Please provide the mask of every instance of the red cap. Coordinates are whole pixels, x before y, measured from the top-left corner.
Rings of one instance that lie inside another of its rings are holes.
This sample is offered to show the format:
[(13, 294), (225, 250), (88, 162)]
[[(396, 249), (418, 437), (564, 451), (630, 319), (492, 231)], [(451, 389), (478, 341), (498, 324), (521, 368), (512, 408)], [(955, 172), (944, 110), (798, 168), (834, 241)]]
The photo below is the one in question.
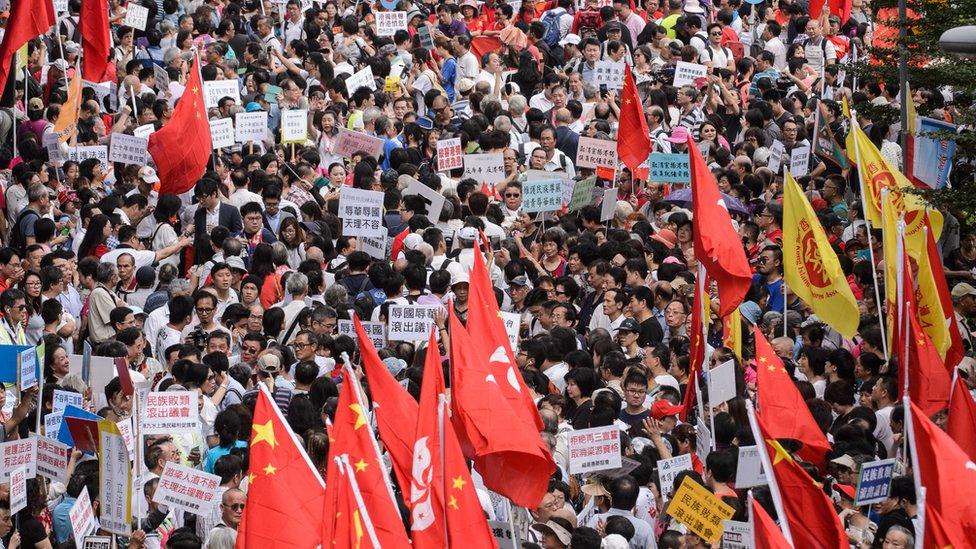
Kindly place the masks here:
[(672, 404), (666, 400), (661, 399), (656, 401), (651, 405), (650, 413), (653, 418), (659, 420), (663, 418), (680, 414), (684, 410), (684, 406)]
[(833, 485), (844, 495), (849, 499), (855, 500), (855, 489), (852, 485), (844, 484), (837, 483)]

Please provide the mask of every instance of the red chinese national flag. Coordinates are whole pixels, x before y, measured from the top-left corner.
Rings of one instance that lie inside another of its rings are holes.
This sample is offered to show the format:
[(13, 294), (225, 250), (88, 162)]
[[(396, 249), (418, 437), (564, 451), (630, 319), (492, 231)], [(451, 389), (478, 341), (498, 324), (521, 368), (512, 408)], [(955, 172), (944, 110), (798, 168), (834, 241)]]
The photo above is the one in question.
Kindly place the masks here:
[(784, 537), (782, 532), (777, 525), (761, 505), (757, 501), (753, 499), (751, 503), (754, 518), (753, 522), (754, 526), (754, 545), (755, 549), (792, 549), (792, 547)]
[(949, 435), (970, 458), (976, 460), (976, 404), (966, 384), (961, 378), (957, 378), (954, 383), (950, 400), (947, 430)]
[(740, 237), (732, 226), (731, 219), (714, 177), (708, 168), (696, 144), (689, 139), (688, 146), (690, 158), (691, 183), (694, 218), (693, 236), (695, 256), (705, 267), (709, 277), (717, 282), (720, 301), (720, 317), (727, 316), (740, 305), (751, 286), (752, 273)]
[(651, 143), (643, 106), (638, 93), (629, 63), (625, 67), (625, 79), (621, 99), (617, 145), (618, 157), (631, 172), (635, 172), (639, 166), (647, 160), (651, 150)]
[(355, 480), (352, 466), (343, 461), (341, 465), (338, 464), (329, 470), (329, 482), (337, 485), (329, 494), (334, 498), (328, 507), (335, 511), (335, 528), (331, 533), (331, 547), (345, 547), (361, 549), (381, 549), (378, 545), (374, 544), (375, 532), (367, 510), (360, 508), (355, 497), (355, 489), (353, 484)]
[(250, 441), (248, 498), (238, 531), (236, 549), (261, 549), (314, 548), (321, 543), (319, 525), (323, 508), (324, 487), (321, 479), (267, 391), (263, 389), (259, 393), (253, 416), (252, 433)]
[(10, 11), (3, 40), (0, 44), (0, 90), (4, 89), (11, 70), (12, 57), (22, 46), (32, 39), (48, 31), (55, 23), (55, 16), (52, 2), (48, 0), (16, 0), (12, 2), (8, 2)]
[(499, 386), (508, 380), (497, 378), (489, 365), (489, 355), (482, 340), (471, 337), (453, 312), (453, 307), (449, 307), (450, 317), (452, 385), (452, 420), (470, 458), (474, 459), (476, 468), (483, 478), (486, 487), (511, 499), (514, 504), (530, 508), (537, 506), (546, 492), (549, 478), (555, 468), (555, 464), (539, 433), (525, 423), (509, 404)]
[(390, 260), (394, 262), (396, 261), (400, 253), (403, 249), (405, 239), (411, 233), (409, 226), (395, 236), (391, 246)]
[(109, 65), (108, 58), (110, 49), (109, 22), (109, 9), (107, 0), (82, 0), (79, 18), (79, 29), (81, 37), (83, 51), (82, 62), (82, 73), (85, 80), (98, 83), (111, 79), (113, 75), (107, 75)]
[(754, 330), (757, 369), (757, 393), (758, 417), (763, 419), (771, 437), (778, 439), (794, 439), (804, 444), (796, 454), (821, 468), (824, 464), (825, 454), (830, 448), (830, 444), (814, 419), (806, 403), (780, 359), (774, 352), (757, 325)]
[(852, 0), (811, 0), (809, 4), (809, 13), (811, 18), (815, 19), (819, 19), (825, 3), (828, 3), (830, 14), (840, 17), (842, 26), (849, 19), (852, 6)]
[(695, 382), (701, 373), (704, 359), (706, 343), (704, 338), (705, 326), (708, 316), (705, 311), (706, 305), (704, 301), (704, 289), (707, 283), (706, 276), (702, 269), (699, 269), (698, 276), (696, 280), (689, 336), (690, 338), (689, 381), (686, 385), (682, 409), (679, 413), (679, 418), (683, 421), (687, 421), (688, 415), (695, 404), (697, 397), (697, 390)]
[(199, 57), (192, 68), (183, 94), (177, 103), (170, 121), (149, 137), (148, 150), (157, 165), (160, 182), (159, 194), (169, 193), (182, 194), (190, 190), (204, 173), (212, 151), (212, 142), (208, 118), (205, 106), (199, 67)]

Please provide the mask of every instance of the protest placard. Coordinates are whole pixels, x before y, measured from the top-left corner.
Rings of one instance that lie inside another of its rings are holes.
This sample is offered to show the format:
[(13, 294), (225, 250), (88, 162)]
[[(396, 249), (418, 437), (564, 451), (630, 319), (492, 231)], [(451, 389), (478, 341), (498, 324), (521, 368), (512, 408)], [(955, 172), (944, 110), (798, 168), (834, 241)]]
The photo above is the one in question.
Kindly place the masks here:
[(377, 191), (363, 190), (345, 186), (340, 189), (339, 212), (339, 217), (342, 222), (342, 235), (347, 236), (367, 236), (379, 238), (387, 234), (387, 229), (382, 225), (384, 193)]
[(61, 424), (63, 420), (63, 412), (51, 412), (44, 416), (44, 435), (53, 439), (56, 439), (60, 430)]
[(87, 486), (82, 491), (69, 511), (69, 519), (72, 529), (73, 536), (76, 544), (80, 545), (85, 537), (95, 532), (96, 528), (95, 518)]
[(237, 79), (232, 80), (219, 80), (207, 81), (203, 83), (205, 104), (207, 109), (218, 107), (221, 99), (225, 97), (230, 97), (237, 106), (241, 104), (240, 90)]
[(505, 521), (493, 521), (489, 520), (488, 523), (499, 549), (516, 549), (521, 546), (519, 541), (519, 537), (510, 523)]
[(379, 157), (383, 151), (383, 140), (360, 132), (350, 130), (343, 128), (339, 128), (339, 133), (336, 139), (333, 154), (351, 159), (354, 154), (364, 152), (374, 157)]
[(371, 67), (368, 65), (347, 78), (345, 82), (349, 97), (353, 95), (355, 91), (362, 87), (366, 87), (372, 91), (376, 91), (375, 79)]
[[(381, 322), (362, 322), (363, 329), (373, 344), (374, 348), (380, 349), (386, 346), (386, 325)], [(350, 336), (354, 341), (359, 341), (355, 330), (353, 321), (340, 319), (338, 322), (338, 334)]]
[(406, 29), (407, 25), (407, 13), (403, 11), (374, 11), (376, 27), (376, 34), (381, 37), (388, 36), (393, 36), (397, 30)]
[(67, 483), (68, 479), (68, 473), (67, 469), (71, 451), (67, 445), (46, 436), (36, 438), (37, 452), (37, 474), (58, 482)]
[(281, 111), (282, 139), (282, 143), (302, 143), (307, 139), (308, 123), (308, 113), (307, 109), (293, 109)]
[(21, 392), (37, 385), (37, 348), (33, 346), (32, 345), (18, 353), (19, 385)]
[(705, 422), (702, 415), (698, 415), (696, 427), (696, 453), (703, 464), (708, 454), (711, 450), (712, 438), (711, 432)]
[(159, 478), (159, 484), (153, 496), (154, 502), (186, 511), (198, 515), (205, 516), (209, 514), (214, 506), (220, 481), (218, 476), (170, 462), (167, 462)]
[(400, 76), (387, 75), (384, 80), (384, 92), (392, 93), (398, 91), (401, 81)]
[(23, 466), (27, 467), (27, 478), (35, 478), (36, 474), (37, 437), (30, 438), (0, 443), (0, 482), (7, 482), (12, 471), (18, 467)]
[(682, 471), (689, 470), (693, 468), (690, 454), (681, 454), (672, 458), (660, 460), (657, 461), (657, 465), (660, 482), (660, 492), (663, 499), (667, 501), (672, 493), (674, 480), (677, 475)]
[(504, 161), (502, 153), (486, 153), (484, 154), (469, 154), (463, 155), (464, 177), (474, 179), (478, 184), (479, 188), (482, 183), (486, 183), (491, 187), (505, 180)]
[(152, 124), (146, 124), (141, 126), (136, 127), (133, 131), (133, 136), (141, 138), (146, 139), (148, 144), (148, 139), (155, 131), (155, 126)]
[(386, 242), (388, 239), (388, 235), (384, 235), (378, 238), (362, 236), (358, 237), (358, 246), (359, 250), (365, 252), (371, 257), (378, 259), (385, 260), (387, 256), (386, 249)]
[(151, 392), (147, 395), (145, 410), (142, 420), (142, 435), (156, 435), (171, 434), (175, 431), (194, 430), (199, 428), (199, 419), (198, 400), (196, 391), (168, 391), (164, 392)]
[(617, 468), (621, 467), (621, 452), (620, 431), (618, 427), (614, 425), (570, 431), (568, 444), (570, 455), (570, 474), (583, 474)]
[(599, 166), (616, 166), (617, 160), (617, 145), (615, 141), (585, 137), (580, 137), (576, 157), (575, 165), (579, 168), (591, 168), (595, 169)]
[(428, 51), (433, 50), (434, 45), (431, 30), (428, 24), (424, 23), (417, 27), (417, 34), (420, 39), (420, 43), (421, 47), (426, 48)]
[(89, 535), (84, 538), (84, 543), (81, 549), (112, 549), (112, 536)]
[(26, 475), (27, 471), (25, 466), (20, 466), (11, 471), (9, 482), (9, 510), (11, 515), (15, 515), (27, 506), (27, 498)]
[(721, 540), (721, 545), (722, 549), (752, 549), (755, 545), (753, 528), (751, 522), (744, 522), (728, 520), (723, 522), (723, 534)]
[(790, 163), (789, 168), (793, 177), (801, 177), (807, 175), (809, 172), (810, 145), (796, 146), (790, 153)]
[(574, 212), (580, 209), (584, 206), (592, 203), (592, 194), (596, 184), (596, 177), (592, 176), (575, 183), (571, 199), (568, 208), (569, 212)]
[[(58, 14), (62, 14), (68, 11), (68, 0), (53, 0), (54, 11)], [(3, 0), (0, 4), (2, 4), (2, 8), (5, 10), (9, 9), (10, 0)]]
[(673, 81), (673, 86), (678, 87), (686, 85), (694, 85), (698, 79), (706, 76), (708, 69), (705, 65), (690, 63), (682, 61), (678, 61), (676, 65)]
[(387, 326), (387, 340), (392, 341), (406, 341), (427, 340), (434, 323), (434, 318), (438, 310), (443, 308), (436, 305), (397, 305), (389, 306), (389, 314)]
[(59, 167), (67, 158), (65, 149), (59, 142), (58, 135), (53, 132), (45, 132), (42, 137), (42, 142), (48, 152), (49, 160)]
[(235, 141), (241, 143), (246, 143), (254, 141), (259, 142), (265, 139), (267, 135), (268, 119), (268, 113), (264, 111), (256, 111), (254, 112), (243, 112), (235, 114)]
[(96, 145), (94, 146), (85, 146), (69, 147), (67, 158), (80, 163), (80, 162), (89, 158), (95, 158), (99, 160), (103, 170), (107, 171), (109, 166), (108, 155), (108, 147), (104, 145)]
[(441, 194), (420, 181), (414, 180), (401, 192), (403, 196), (419, 195), (427, 205), (427, 218), (433, 221), (438, 220), (444, 205), (446, 198)]
[(612, 90), (618, 90), (623, 87), (624, 79), (625, 64), (623, 60), (619, 62), (615, 62), (611, 60), (600, 60), (595, 63), (595, 74), (593, 80), (594, 84), (605, 87)]
[(729, 360), (708, 371), (709, 379), (709, 397), (710, 405), (714, 408), (736, 396), (735, 369), (733, 361)]
[(715, 543), (721, 538), (724, 527), (723, 522), (730, 519), (734, 513), (734, 509), (690, 477), (686, 475), (667, 508), (666, 513), (688, 528), (694, 533), (709, 543)]
[(148, 138), (120, 133), (112, 133), (108, 161), (132, 165), (143, 166), (146, 164)]
[(446, 171), (463, 167), (462, 152), (460, 138), (452, 138), (438, 140), (437, 145), (437, 166), (439, 171)]
[[(98, 421), (99, 451), (99, 516), (101, 528), (109, 532), (125, 535), (131, 532), (130, 524), (131, 512), (131, 471), (129, 455), (124, 439), (115, 423), (110, 420)], [(192, 404), (196, 405), (196, 399)]]
[(83, 408), (83, 395), (79, 393), (71, 391), (67, 391), (59, 389), (55, 389), (53, 393), (52, 410), (54, 412), (62, 412), (68, 404)]
[(856, 497), (855, 506), (861, 506), (881, 502), (888, 498), (891, 482), (894, 472), (895, 458), (890, 458), (862, 464), (860, 471), (856, 489)]
[(688, 154), (678, 154), (660, 153), (656, 152), (651, 154), (649, 158), (650, 174), (650, 181), (657, 182), (690, 183), (691, 179), (689, 159)]
[(213, 149), (218, 149), (233, 146), (235, 142), (234, 135), (234, 130), (232, 121), (228, 118), (222, 118), (209, 121)]
[(601, 222), (609, 221), (613, 218), (617, 203), (618, 189), (615, 187), (602, 190), (603, 195), (601, 202)]
[(521, 314), (516, 312), (507, 312), (501, 311), (500, 313), (513, 354), (517, 346), (521, 324)]
[(557, 179), (546, 179), (548, 180), (524, 181), (522, 191), (522, 205), (521, 210), (526, 213), (547, 212), (555, 211), (560, 209), (562, 205), (562, 189), (561, 180)]
[(153, 68), (156, 85), (156, 89), (164, 93), (169, 88), (170, 80), (168, 73), (165, 68), (155, 64), (153, 64)]
[(127, 2), (125, 17), (123, 21), (123, 25), (141, 31), (145, 31), (148, 20), (149, 13), (149, 9), (134, 2)]

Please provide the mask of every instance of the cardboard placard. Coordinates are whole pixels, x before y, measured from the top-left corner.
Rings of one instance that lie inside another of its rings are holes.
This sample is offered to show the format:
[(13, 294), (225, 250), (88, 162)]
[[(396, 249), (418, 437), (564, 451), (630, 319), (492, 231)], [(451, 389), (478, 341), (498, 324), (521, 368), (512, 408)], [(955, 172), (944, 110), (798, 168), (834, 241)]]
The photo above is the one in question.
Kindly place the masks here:
[(108, 153), (108, 147), (104, 145), (98, 145), (94, 146), (80, 146), (68, 148), (67, 159), (80, 162), (89, 158), (94, 158), (98, 159), (104, 171), (108, 171), (109, 166)]
[(735, 371), (735, 367), (733, 361), (729, 360), (708, 371), (709, 379), (709, 397), (710, 405), (714, 408), (723, 403), (736, 396)]
[(401, 192), (403, 196), (418, 195), (427, 203), (427, 215), (428, 219), (435, 223), (438, 221), (446, 199), (442, 194), (434, 190), (420, 181), (414, 180)]
[(721, 540), (721, 547), (724, 549), (751, 549), (755, 546), (753, 526), (750, 522), (744, 522), (728, 520), (723, 522), (723, 534)]
[(483, 154), (469, 154), (463, 155), (464, 175), (465, 178), (473, 178), (479, 185), (486, 182), (491, 188), (497, 184), (505, 181), (504, 159), (502, 153), (485, 153)]
[(339, 128), (339, 133), (334, 144), (333, 154), (347, 158), (351, 158), (355, 154), (362, 152), (378, 159), (383, 150), (384, 140), (364, 134), (366, 133), (349, 130), (345, 128)]
[(526, 213), (547, 212), (559, 210), (562, 206), (562, 187), (561, 180), (557, 179), (529, 181), (523, 182), (523, 188), (522, 205), (521, 210)]
[(68, 473), (67, 469), (71, 451), (68, 446), (53, 439), (45, 436), (37, 438), (37, 474), (57, 482), (67, 483), (68, 479)]
[(71, 391), (67, 391), (59, 389), (55, 389), (53, 395), (52, 412), (62, 412), (69, 405), (73, 405), (79, 408), (83, 408), (83, 395), (79, 393)]
[(367, 65), (366, 67), (358, 71), (346, 79), (345, 84), (346, 84), (347, 92), (350, 97), (361, 87), (366, 87), (372, 91), (376, 91), (375, 79), (371, 67)]
[(282, 143), (301, 143), (307, 141), (308, 131), (308, 113), (307, 109), (293, 109), (281, 111), (281, 121)]
[(861, 506), (875, 503), (886, 500), (890, 492), (891, 481), (894, 473), (895, 458), (890, 458), (861, 464), (856, 490), (856, 497), (855, 506)]
[(376, 34), (381, 37), (388, 36), (393, 36), (397, 30), (406, 29), (407, 25), (407, 13), (403, 11), (374, 11), (376, 26)]
[(590, 168), (594, 169), (600, 166), (616, 166), (617, 160), (617, 142), (603, 139), (598, 139), (580, 136), (575, 162), (576, 168)]
[(446, 171), (463, 167), (461, 142), (460, 138), (451, 138), (449, 139), (442, 139), (437, 142), (437, 166), (439, 171)]
[(235, 141), (240, 143), (257, 142), (263, 141), (267, 135), (268, 119), (268, 113), (264, 111), (256, 111), (254, 112), (244, 112), (235, 114)]
[(795, 177), (802, 177), (809, 173), (810, 145), (802, 145), (794, 148), (790, 154), (790, 172)]
[(577, 430), (570, 432), (568, 444), (570, 455), (569, 474), (583, 474), (618, 468), (622, 465), (620, 430), (614, 425)]
[(220, 99), (225, 97), (229, 97), (233, 100), (235, 104), (240, 105), (241, 103), (240, 89), (237, 80), (215, 80), (203, 82), (205, 106), (208, 109), (218, 107)]
[(785, 145), (780, 141), (776, 139), (769, 149), (770, 153), (768, 159), (767, 166), (774, 174), (778, 174), (780, 172), (782, 164), (782, 160), (785, 153)]
[(623, 60), (619, 62), (615, 62), (605, 59), (596, 62), (593, 83), (599, 86), (604, 86), (610, 90), (620, 90), (623, 86), (625, 75), (625, 64)]
[(617, 203), (618, 190), (615, 186), (604, 190), (601, 202), (601, 222), (609, 221), (613, 218)]
[(27, 493), (26, 480), (27, 470), (25, 466), (19, 466), (11, 472), (9, 479), (9, 503), (11, 515), (15, 515), (27, 506)]
[(371, 257), (378, 259), (385, 260), (387, 256), (386, 248), (386, 242), (388, 238), (388, 235), (384, 235), (378, 238), (362, 236), (358, 237), (358, 249), (366, 253)]
[(345, 186), (340, 189), (339, 212), (339, 217), (342, 221), (342, 235), (347, 236), (367, 236), (377, 238), (387, 235), (387, 230), (383, 225), (383, 207), (384, 193), (377, 191), (363, 190)]
[(95, 532), (96, 528), (96, 524), (92, 506), (87, 487), (87, 485), (82, 491), (73, 506), (69, 511), (69, 519), (72, 529), (74, 539), (76, 544), (80, 545), (85, 537)]
[(569, 212), (574, 212), (593, 202), (592, 196), (596, 183), (596, 177), (592, 176), (576, 182), (574, 186), (572, 196), (570, 200), (568, 208)]
[[(362, 322), (363, 328), (373, 345), (375, 349), (380, 349), (386, 346), (386, 325), (381, 322)], [(340, 320), (338, 322), (338, 334), (350, 336), (354, 341), (358, 341), (358, 337), (352, 320)]]
[(141, 31), (145, 31), (148, 20), (149, 13), (149, 9), (133, 2), (129, 2), (126, 7), (126, 13), (123, 21), (123, 25)]
[(131, 532), (130, 523), (132, 514), (131, 505), (131, 465), (124, 439), (115, 423), (109, 420), (98, 421), (99, 453), (99, 499), (100, 503), (99, 516), (101, 529), (121, 535), (126, 535)]
[(767, 484), (766, 476), (763, 470), (761, 459), (759, 455), (759, 451), (756, 445), (742, 446), (738, 448), (738, 460), (735, 481), (736, 488), (748, 488)]
[(18, 354), (19, 386), (20, 390), (24, 391), (37, 385), (37, 375), (36, 371), (37, 359), (37, 347), (30, 346)]
[(217, 489), (220, 484), (220, 477), (198, 470), (167, 462), (159, 478), (159, 484), (153, 496), (154, 502), (177, 508), (193, 514), (204, 516), (209, 514), (215, 505), (217, 497)]
[(174, 431), (199, 430), (199, 415), (197, 395), (196, 391), (168, 391), (164, 392), (150, 392), (147, 397), (144, 413), (142, 417), (142, 435), (150, 435), (172, 434)]
[(673, 483), (676, 477), (680, 472), (693, 469), (691, 454), (681, 454), (669, 459), (658, 460), (657, 465), (660, 482), (660, 490), (662, 498), (667, 501), (673, 489)]
[(146, 162), (148, 138), (119, 133), (115, 133), (111, 135), (109, 155), (108, 160), (111, 162), (117, 162), (131, 165), (144, 166)]
[(689, 63), (682, 61), (678, 61), (676, 65), (672, 86), (678, 87), (686, 85), (695, 85), (697, 80), (706, 76), (708, 69), (705, 65), (699, 64)]
[(649, 158), (650, 176), (650, 181), (657, 182), (690, 183), (691, 179), (689, 158), (688, 154), (680, 154), (660, 153), (656, 152), (651, 154)]

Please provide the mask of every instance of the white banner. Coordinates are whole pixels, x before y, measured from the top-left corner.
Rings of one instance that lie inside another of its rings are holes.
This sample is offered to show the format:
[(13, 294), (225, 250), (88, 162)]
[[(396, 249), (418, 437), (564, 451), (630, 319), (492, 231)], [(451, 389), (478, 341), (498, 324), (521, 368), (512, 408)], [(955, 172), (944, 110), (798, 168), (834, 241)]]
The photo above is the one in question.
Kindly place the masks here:
[(425, 340), (429, 338), (431, 329), (434, 324), (435, 313), (442, 308), (435, 305), (390, 305), (388, 312), (388, 323), (387, 340), (392, 341), (408, 341)]
[(33, 346), (29, 347), (18, 353), (19, 383), (20, 390), (24, 391), (37, 385), (37, 348)]
[(129, 2), (126, 7), (126, 13), (123, 21), (123, 25), (141, 31), (145, 31), (148, 20), (149, 9), (133, 2)]
[(174, 431), (199, 430), (199, 421), (198, 400), (196, 391), (167, 391), (165, 392), (150, 392), (147, 397), (145, 411), (142, 417), (142, 435), (172, 435)]
[(100, 503), (99, 516), (102, 529), (120, 535), (127, 535), (132, 532), (130, 526), (131, 514), (131, 465), (124, 439), (115, 425), (108, 421), (101, 421), (99, 428), (99, 499)]
[(301, 143), (307, 140), (308, 122), (308, 113), (307, 109), (296, 110), (285, 110), (281, 112), (282, 140), (283, 143), (294, 142)]
[(406, 29), (407, 25), (407, 14), (403, 11), (378, 11), (374, 12), (376, 25), (376, 34), (381, 37), (388, 36), (393, 36), (397, 30)]
[(148, 138), (119, 133), (113, 133), (110, 142), (109, 161), (132, 165), (143, 166), (146, 164)]
[(377, 238), (364, 236), (358, 236), (358, 249), (366, 253), (371, 257), (382, 260), (386, 260), (386, 242), (388, 238), (387, 234)]
[(193, 514), (204, 516), (209, 514), (215, 505), (217, 490), (220, 484), (220, 477), (198, 470), (182, 466), (168, 461), (159, 478), (159, 483), (153, 497), (154, 502), (177, 508)]
[(227, 97), (233, 99), (235, 104), (241, 105), (240, 89), (237, 80), (216, 80), (203, 82), (205, 105), (207, 109), (218, 107), (220, 99)]
[(785, 145), (780, 141), (776, 139), (769, 149), (770, 153), (768, 158), (767, 167), (775, 174), (779, 173), (782, 165), (782, 161), (785, 151)]
[(51, 438), (45, 437), (40, 437), (36, 439), (37, 441), (37, 473), (41, 476), (66, 484), (68, 480), (68, 474), (67, 469), (71, 451), (67, 445)]
[(599, 86), (605, 86), (609, 89), (614, 90), (618, 90), (623, 87), (625, 66), (624, 61), (616, 62), (609, 60), (601, 60), (596, 62), (595, 67), (595, 76), (594, 83)]
[(484, 154), (469, 154), (463, 155), (464, 175), (465, 178), (472, 178), (477, 182), (479, 191), (481, 183), (485, 183), (492, 187), (498, 183), (505, 181), (504, 161), (502, 153), (486, 153)]
[(69, 511), (69, 520), (71, 524), (73, 535), (76, 545), (80, 546), (86, 536), (95, 532), (96, 528), (95, 518), (88, 491), (87, 485), (82, 491), (74, 504)]
[(378, 238), (387, 235), (387, 229), (382, 225), (384, 192), (365, 190), (344, 186), (340, 189), (339, 212), (338, 216), (342, 221), (342, 235), (347, 236), (366, 236)]
[(222, 119), (210, 120), (209, 122), (212, 140), (212, 149), (218, 149), (234, 146), (235, 141), (234, 128), (231, 119), (227, 118), (220, 118)]
[[(363, 329), (375, 348), (380, 349), (386, 346), (386, 325), (381, 322), (362, 322)], [(350, 336), (354, 341), (358, 341), (358, 337), (352, 320), (340, 320), (338, 322), (338, 334)]]
[(366, 67), (347, 78), (345, 82), (348, 95), (351, 97), (359, 87), (366, 87), (372, 91), (376, 91), (375, 79), (370, 65)]
[(568, 445), (570, 454), (569, 474), (583, 474), (619, 468), (622, 464), (620, 430), (614, 425), (578, 430), (570, 432)]

